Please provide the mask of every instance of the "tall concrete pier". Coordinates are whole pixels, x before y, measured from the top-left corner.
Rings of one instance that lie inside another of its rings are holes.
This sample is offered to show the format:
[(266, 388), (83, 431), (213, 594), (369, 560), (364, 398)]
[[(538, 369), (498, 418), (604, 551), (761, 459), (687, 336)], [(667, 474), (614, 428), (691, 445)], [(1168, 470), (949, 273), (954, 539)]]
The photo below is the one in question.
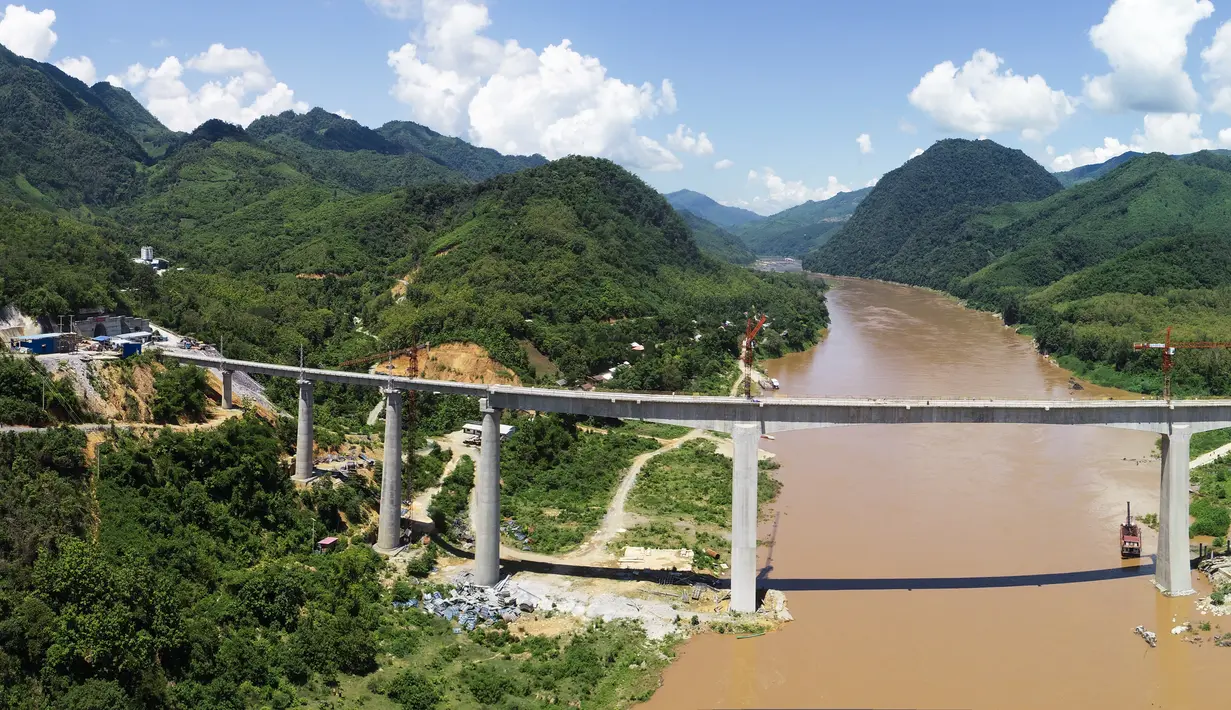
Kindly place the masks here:
[(221, 403), (222, 408), (227, 410), (235, 408), (232, 401), (233, 371), (227, 370), (222, 370), (221, 373), (222, 384)]
[(299, 390), (297, 443), (294, 480), (302, 482), (308, 481), (313, 477), (314, 463), (313, 402), (313, 381), (309, 379), (298, 379)]
[(1171, 425), (1171, 432), (1162, 435), (1162, 465), (1159, 514), (1159, 537), (1156, 556), (1155, 581), (1157, 587), (1170, 597), (1195, 594), (1191, 578), (1189, 543), (1189, 522), (1190, 448), (1191, 428), (1184, 424)]
[(731, 589), (730, 610), (741, 612), (756, 612), (757, 523), (758, 503), (757, 493), (758, 473), (758, 445), (761, 429), (757, 423), (736, 423), (733, 428), (734, 451), (733, 455)]
[(399, 389), (382, 389), (386, 399), (384, 451), (379, 518), (378, 538), (376, 549), (387, 552), (397, 549), (401, 544), (402, 460), (401, 430), (402, 412), (402, 393)]
[(476, 482), (475, 581), (478, 585), (490, 586), (498, 582), (500, 566), (500, 535), (499, 530), (501, 519), (500, 496), (500, 426), (501, 410), (490, 407), (488, 399), (482, 398), (479, 403), (482, 417), (481, 450)]

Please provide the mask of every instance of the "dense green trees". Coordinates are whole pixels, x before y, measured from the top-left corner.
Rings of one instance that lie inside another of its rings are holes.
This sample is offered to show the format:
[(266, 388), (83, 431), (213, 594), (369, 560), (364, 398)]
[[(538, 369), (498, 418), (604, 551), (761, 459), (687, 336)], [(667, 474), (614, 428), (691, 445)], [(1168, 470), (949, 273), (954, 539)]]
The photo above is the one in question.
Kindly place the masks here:
[(204, 418), (206, 410), (206, 400), (204, 392), (207, 384), (205, 371), (194, 366), (171, 363), (155, 376), (154, 383), (155, 394), (151, 406), (151, 413), (155, 421), (162, 423), (176, 423), (186, 421), (198, 421)]
[(720, 260), (736, 264), (751, 264), (755, 259), (755, 254), (745, 246), (739, 237), (687, 210), (679, 210), (680, 215), (691, 231), (698, 246), (702, 251)]

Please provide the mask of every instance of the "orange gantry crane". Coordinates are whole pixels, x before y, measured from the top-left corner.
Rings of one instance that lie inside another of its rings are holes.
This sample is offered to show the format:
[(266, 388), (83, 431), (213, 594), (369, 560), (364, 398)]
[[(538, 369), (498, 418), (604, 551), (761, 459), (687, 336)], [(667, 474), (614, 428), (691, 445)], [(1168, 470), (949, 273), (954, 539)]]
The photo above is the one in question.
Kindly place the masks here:
[(1158, 349), (1162, 351), (1162, 368), (1164, 376), (1164, 400), (1171, 400), (1171, 373), (1173, 365), (1173, 358), (1177, 349), (1231, 349), (1231, 342), (1195, 341), (1189, 341), (1171, 342), (1171, 326), (1166, 329), (1165, 343), (1136, 343), (1132, 346), (1137, 350)]
[(743, 360), (744, 370), (744, 394), (746, 399), (751, 399), (751, 392), (753, 372), (753, 349), (755, 345), (755, 338), (766, 321), (767, 316), (761, 315), (754, 326), (752, 317), (747, 318), (746, 327), (746, 334), (744, 344)]

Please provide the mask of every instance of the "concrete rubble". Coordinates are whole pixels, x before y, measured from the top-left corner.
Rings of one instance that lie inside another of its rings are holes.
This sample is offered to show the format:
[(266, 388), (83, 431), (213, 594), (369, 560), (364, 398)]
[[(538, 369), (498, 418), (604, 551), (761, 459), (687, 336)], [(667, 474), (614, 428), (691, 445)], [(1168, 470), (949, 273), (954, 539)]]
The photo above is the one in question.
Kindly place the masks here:
[(766, 592), (761, 608), (758, 610), (758, 614), (771, 616), (781, 621), (788, 622), (794, 620), (786, 606), (786, 599), (784, 593), (778, 590), (771, 590)]
[(456, 623), (453, 633), (460, 633), (462, 629), (472, 632), (478, 625), (487, 626), (501, 620), (508, 622), (516, 620), (521, 614), (534, 611), (538, 606), (539, 598), (532, 593), (522, 590), (507, 577), (491, 588), (473, 585), (467, 572), (447, 597), (438, 592), (422, 595), (421, 599), (411, 599), (405, 602), (394, 602), (395, 608), (418, 608)]
[(1157, 644), (1156, 633), (1146, 630), (1143, 625), (1140, 625), (1134, 628), (1134, 633), (1139, 635), (1152, 647), (1156, 647)]
[(1225, 556), (1217, 556), (1201, 561), (1198, 566), (1199, 570), (1205, 573), (1210, 582), (1213, 586), (1217, 587), (1223, 584), (1231, 584), (1231, 557)]

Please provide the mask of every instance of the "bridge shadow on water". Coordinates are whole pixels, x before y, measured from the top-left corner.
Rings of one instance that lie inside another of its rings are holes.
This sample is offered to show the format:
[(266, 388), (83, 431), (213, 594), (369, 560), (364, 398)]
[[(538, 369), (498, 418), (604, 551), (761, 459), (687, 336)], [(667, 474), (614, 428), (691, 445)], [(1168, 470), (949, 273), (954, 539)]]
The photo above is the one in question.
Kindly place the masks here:
[[(756, 578), (759, 589), (776, 589), (784, 592), (797, 591), (858, 591), (983, 589), (1021, 587), (1035, 587), (1117, 580), (1153, 575), (1155, 571), (1154, 555), (1148, 563), (1082, 571), (993, 576), (957, 577), (849, 578), (791, 578), (771, 577), (772, 565), (762, 568)], [(730, 589), (730, 579), (715, 579), (707, 575), (665, 571), (635, 570), (560, 563), (501, 559), (502, 573), (512, 574), (518, 571), (602, 579), (645, 580), (666, 584), (687, 584), (702, 581), (716, 588)], [(458, 548), (434, 533), (430, 533), (431, 539), (442, 549), (454, 556), (473, 560), (473, 553)]]
[(763, 569), (757, 584), (784, 591), (831, 591), (926, 590), (982, 589), (1020, 587), (1035, 587), (1105, 581), (1154, 575), (1155, 563), (1149, 563), (1083, 571), (993, 576), (959, 577), (872, 578), (782, 578), (768, 577)]

